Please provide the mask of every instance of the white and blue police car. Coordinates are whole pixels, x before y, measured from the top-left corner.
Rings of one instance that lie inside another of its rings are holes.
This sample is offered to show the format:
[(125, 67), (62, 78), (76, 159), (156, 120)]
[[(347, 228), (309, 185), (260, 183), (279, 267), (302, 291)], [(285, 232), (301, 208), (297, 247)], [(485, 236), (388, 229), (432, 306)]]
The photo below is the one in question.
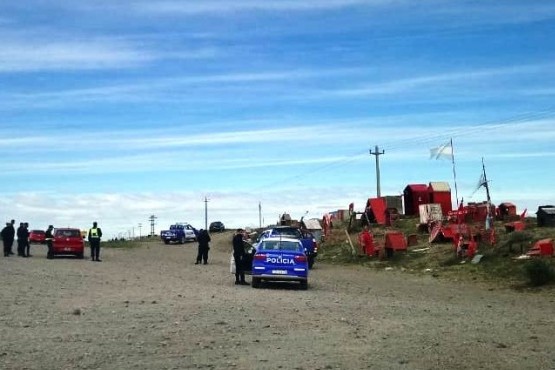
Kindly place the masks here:
[(300, 240), (295, 238), (275, 237), (270, 237), (262, 239), (257, 245), (255, 253), (253, 257), (251, 274), (252, 278), (252, 288), (259, 288), (263, 281), (272, 281), (299, 282), (301, 289), (306, 290), (308, 287), (308, 259), (305, 253), (303, 245)]

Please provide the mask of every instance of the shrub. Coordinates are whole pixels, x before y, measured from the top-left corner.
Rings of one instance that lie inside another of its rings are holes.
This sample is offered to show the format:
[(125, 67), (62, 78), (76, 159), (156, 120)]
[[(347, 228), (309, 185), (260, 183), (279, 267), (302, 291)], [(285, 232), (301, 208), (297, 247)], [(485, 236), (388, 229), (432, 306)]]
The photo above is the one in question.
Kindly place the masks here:
[(555, 271), (551, 265), (546, 259), (534, 259), (524, 265), (524, 270), (528, 278), (531, 285), (536, 286), (541, 286), (549, 283), (555, 281)]

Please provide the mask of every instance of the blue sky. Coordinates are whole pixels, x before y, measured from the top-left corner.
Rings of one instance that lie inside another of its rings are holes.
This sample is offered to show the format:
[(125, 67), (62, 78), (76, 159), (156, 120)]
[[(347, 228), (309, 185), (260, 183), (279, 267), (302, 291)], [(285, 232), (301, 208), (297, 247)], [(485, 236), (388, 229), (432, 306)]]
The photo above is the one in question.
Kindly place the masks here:
[(156, 232), (176, 221), (187, 221), (200, 228), (204, 226), (204, 198), (208, 198), (208, 221), (220, 220), (230, 227), (259, 225), (258, 202), (265, 223), (273, 223), (284, 210), (298, 218), (308, 211), (308, 217), (321, 217), (325, 212), (346, 208), (351, 201), (361, 211), (366, 198), (376, 195), (375, 158), (368, 153), (376, 144), (386, 152), (380, 158), (382, 195), (400, 195), (407, 184), (447, 180), (454, 189), (452, 169), (449, 160), (429, 160), (429, 149), (453, 139), (459, 197), (472, 202), (486, 200), (483, 190), (470, 197), (479, 179), (484, 157), (494, 203), (510, 201), (535, 213), (538, 205), (555, 203), (555, 148), (555, 4), (545, 1), (447, 1), (371, 0), (161, 1), (133, 0), (84, 2), (31, 0), (22, 2), (3, 2), (0, 6), (0, 127), (1, 217), (29, 222), (32, 228), (45, 228), (49, 224), (86, 228), (96, 219), (109, 237), (133, 233), (149, 232), (148, 216), (157, 215)]

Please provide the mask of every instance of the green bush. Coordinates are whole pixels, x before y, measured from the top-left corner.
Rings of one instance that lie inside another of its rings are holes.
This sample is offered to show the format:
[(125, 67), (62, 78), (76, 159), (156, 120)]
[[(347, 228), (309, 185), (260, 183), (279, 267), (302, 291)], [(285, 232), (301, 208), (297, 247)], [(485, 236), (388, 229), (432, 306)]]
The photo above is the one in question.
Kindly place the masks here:
[(534, 259), (524, 265), (524, 270), (528, 278), (531, 285), (536, 286), (541, 286), (553, 282), (555, 279), (555, 270), (547, 260), (537, 258), (539, 259)]

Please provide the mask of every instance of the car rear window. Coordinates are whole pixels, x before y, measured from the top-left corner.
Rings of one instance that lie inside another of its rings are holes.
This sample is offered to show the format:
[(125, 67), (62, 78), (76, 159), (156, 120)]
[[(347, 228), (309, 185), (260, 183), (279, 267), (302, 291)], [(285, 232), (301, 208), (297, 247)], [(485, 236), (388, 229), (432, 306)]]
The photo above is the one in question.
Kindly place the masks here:
[(282, 229), (278, 228), (272, 230), (272, 236), (278, 236), (291, 237), (299, 239), (303, 237), (302, 236), (299, 230), (294, 228), (284, 228)]
[(81, 238), (81, 234), (80, 230), (57, 230), (55, 234), (55, 236), (60, 237), (77, 237)]
[(297, 242), (287, 241), (263, 241), (262, 245), (260, 249), (265, 250), (271, 250), (292, 251), (300, 251), (302, 250), (302, 246)]
[(46, 233), (42, 230), (33, 230), (30, 232), (34, 233), (39, 234), (43, 234)]

